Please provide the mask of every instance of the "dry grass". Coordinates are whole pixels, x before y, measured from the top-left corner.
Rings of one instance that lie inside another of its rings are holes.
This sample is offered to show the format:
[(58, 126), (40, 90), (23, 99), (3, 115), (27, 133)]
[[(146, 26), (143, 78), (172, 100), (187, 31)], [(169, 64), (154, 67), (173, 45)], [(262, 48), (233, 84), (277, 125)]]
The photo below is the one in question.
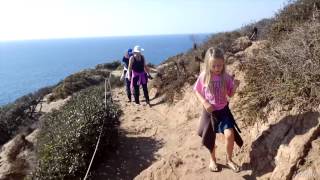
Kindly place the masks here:
[(276, 16), (274, 19), (275, 20), (273, 24), (271, 25), (268, 36), (273, 40), (276, 41), (280, 40), (285, 37), (287, 37), (283, 35), (293, 32), (296, 26), (298, 26), (302, 23), (308, 21), (316, 16), (315, 11), (320, 9), (320, 2), (317, 0), (300, 0), (294, 1), (290, 0), (288, 5), (283, 8)]
[(320, 23), (315, 21), (305, 23), (301, 26), (297, 27), (280, 42), (273, 43), (270, 48), (261, 53), (260, 55), (248, 63), (245, 68), (248, 85), (240, 94), (242, 98), (240, 104), (244, 105), (242, 108), (242, 112), (247, 118), (248, 122), (252, 122), (257, 118), (264, 118), (265, 114), (261, 110), (267, 106), (269, 102), (277, 103), (289, 110), (294, 106), (298, 107), (302, 111), (310, 111), (314, 107), (319, 106), (320, 102)]
[(226, 51), (231, 51), (232, 43), (238, 38), (243, 35), (237, 31), (232, 32), (220, 33), (214, 35), (206, 42), (200, 46), (195, 49), (190, 49), (187, 53), (183, 54), (179, 54), (175, 56), (169, 58), (160, 65), (160, 69), (158, 66), (158, 73), (150, 87), (154, 87), (158, 89), (158, 95), (166, 95), (166, 102), (172, 103), (176, 99), (180, 99), (183, 93), (181, 88), (187, 83), (187, 84), (191, 85), (195, 82), (200, 71), (200, 65), (204, 60), (206, 50), (210, 47), (218, 47), (222, 48)]

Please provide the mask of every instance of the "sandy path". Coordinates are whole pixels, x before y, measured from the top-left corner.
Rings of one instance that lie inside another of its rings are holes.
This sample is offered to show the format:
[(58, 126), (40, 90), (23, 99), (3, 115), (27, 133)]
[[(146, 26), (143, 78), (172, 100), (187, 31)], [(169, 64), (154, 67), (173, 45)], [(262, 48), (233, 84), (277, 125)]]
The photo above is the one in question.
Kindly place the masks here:
[[(124, 112), (120, 119), (121, 123), (120, 130), (121, 134), (119, 138), (120, 143), (117, 151), (108, 153), (102, 161), (103, 162), (94, 173), (93, 179), (185, 179), (244, 179), (249, 173), (249, 171), (243, 171), (239, 173), (234, 173), (225, 166), (225, 155), (223, 137), (218, 136), (217, 145), (218, 145), (217, 154), (218, 163), (222, 169), (220, 173), (213, 173), (209, 171), (207, 167), (209, 162), (209, 153), (200, 143), (200, 139), (196, 133), (200, 108), (190, 88), (186, 88), (184, 99), (172, 106), (159, 103), (160, 99), (155, 99), (151, 100), (151, 104), (156, 104), (151, 107), (145, 106), (137, 106), (132, 103), (126, 102), (126, 95), (123, 88), (114, 90), (113, 94), (115, 101), (119, 103)], [(238, 147), (235, 151), (236, 156), (234, 161), (241, 162), (236, 154), (242, 154)], [(143, 174), (139, 174), (144, 170)]]
[[(137, 106), (132, 103), (128, 103), (126, 97), (124, 89), (122, 88), (113, 90), (114, 101), (120, 104), (123, 114), (120, 119), (121, 123), (120, 129), (119, 146), (117, 152), (109, 152), (103, 162), (95, 173), (94, 179), (132, 179), (140, 172), (148, 167), (159, 158), (159, 153), (156, 152), (163, 146), (163, 140), (157, 137), (159, 130), (165, 128), (163, 122), (165, 117), (155, 109), (147, 106)], [(141, 102), (143, 105), (145, 102)]]

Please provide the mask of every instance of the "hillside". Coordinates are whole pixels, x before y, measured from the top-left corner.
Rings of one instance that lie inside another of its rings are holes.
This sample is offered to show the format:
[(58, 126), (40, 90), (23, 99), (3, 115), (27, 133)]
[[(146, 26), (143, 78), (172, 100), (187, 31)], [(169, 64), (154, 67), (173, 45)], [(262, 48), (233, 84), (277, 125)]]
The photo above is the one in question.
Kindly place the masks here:
[[(317, 177), (319, 173), (316, 169), (318, 161), (319, 145), (320, 125), (319, 108), (313, 112), (299, 113), (297, 107), (289, 111), (276, 104), (270, 103), (268, 108), (273, 108), (269, 112), (265, 122), (257, 121), (248, 126), (241, 113), (234, 111), (235, 116), (238, 120), (245, 143), (244, 147), (240, 149), (236, 146), (235, 153), (235, 161), (243, 166), (243, 171), (236, 174), (225, 166), (225, 158), (224, 141), (222, 136), (218, 136), (217, 144), (218, 148), (217, 152), (218, 162), (222, 168), (221, 172), (217, 173), (210, 172), (207, 167), (209, 162), (207, 150), (201, 144), (200, 139), (196, 133), (201, 108), (193, 93), (190, 85), (186, 82), (180, 92), (184, 93), (180, 96), (176, 96), (172, 105), (163, 102), (164, 95), (152, 100), (153, 107), (137, 107), (132, 104), (127, 104), (124, 89), (114, 89), (115, 99), (125, 111), (120, 119), (121, 141), (118, 151), (106, 157), (103, 164), (96, 171), (93, 179), (217, 179), (296, 179), (307, 176)], [(240, 92), (244, 90), (248, 84), (242, 63), (250, 63), (239, 61), (238, 57), (231, 57), (236, 59), (228, 65), (229, 72), (234, 73), (242, 83), (240, 87)], [(242, 58), (246, 59), (265, 48), (269, 47), (269, 43), (265, 41), (256, 41), (242, 51)], [(241, 95), (237, 94), (230, 102), (231, 109), (236, 109)], [(157, 89), (152, 89), (153, 96)], [(309, 164), (299, 164), (305, 161)]]
[[(319, 167), (320, 139), (320, 12), (320, 2), (316, 0), (298, 0), (288, 5), (273, 18), (254, 23), (234, 31), (215, 34), (206, 42), (187, 52), (169, 58), (156, 67), (154, 77), (149, 86), (152, 108), (126, 103), (124, 88), (119, 87), (119, 64), (100, 65), (93, 69), (80, 72), (68, 77), (57, 85), (24, 97), (12, 104), (0, 109), (2, 133), (1, 141), (3, 145), (1, 152), (0, 177), (4, 179), (22, 179), (26, 176), (31, 179), (72, 179), (83, 178), (99, 135), (100, 130), (104, 129), (103, 142), (90, 174), (89, 179), (232, 179), (296, 179), (317, 179), (320, 175)], [(234, 153), (234, 160), (243, 167), (240, 173), (233, 172), (225, 166), (224, 138), (217, 135), (217, 153), (218, 163), (222, 168), (220, 172), (214, 174), (208, 170), (209, 153), (201, 144), (201, 139), (196, 135), (200, 113), (202, 108), (193, 93), (192, 87), (203, 66), (204, 54), (209, 47), (219, 47), (224, 49), (228, 72), (236, 77), (241, 83), (238, 92), (230, 100), (230, 107), (242, 131), (241, 135), (244, 140), (244, 145), (241, 149), (236, 147)], [(107, 110), (104, 106), (104, 80), (108, 77), (112, 77), (112, 93), (107, 94)], [(255, 25), (259, 31), (257, 38), (253, 41), (248, 38), (250, 31)]]

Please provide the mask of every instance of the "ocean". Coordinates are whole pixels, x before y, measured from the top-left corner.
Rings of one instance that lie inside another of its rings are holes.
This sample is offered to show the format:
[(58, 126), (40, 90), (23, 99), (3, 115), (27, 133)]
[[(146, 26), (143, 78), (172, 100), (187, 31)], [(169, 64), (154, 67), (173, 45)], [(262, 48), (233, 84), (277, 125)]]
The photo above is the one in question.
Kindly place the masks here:
[(86, 68), (93, 68), (98, 64), (110, 62), (117, 60), (121, 60), (126, 49), (138, 45), (145, 49), (144, 54), (146, 58), (147, 62), (157, 65), (169, 57), (186, 51), (192, 47), (194, 37), (196, 42), (200, 43), (204, 41), (208, 38), (209, 34), (193, 35), (193, 39), (190, 35), (168, 35), (146, 36), (114, 37), (92, 38), (63, 39), (45, 40), (6, 41), (0, 42), (0, 106), (12, 102), (19, 97), (35, 91), (43, 87), (54, 85), (69, 75)]

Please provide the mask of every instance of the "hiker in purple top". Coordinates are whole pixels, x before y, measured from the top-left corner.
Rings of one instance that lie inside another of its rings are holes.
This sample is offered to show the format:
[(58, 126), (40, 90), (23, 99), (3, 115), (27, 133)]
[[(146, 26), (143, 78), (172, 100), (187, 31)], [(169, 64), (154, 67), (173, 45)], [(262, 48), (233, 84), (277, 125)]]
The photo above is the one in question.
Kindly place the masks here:
[(135, 101), (136, 104), (140, 104), (139, 97), (139, 88), (141, 84), (143, 89), (145, 100), (146, 98), (146, 102), (150, 107), (150, 103), (147, 85), (148, 79), (148, 77), (150, 77), (148, 68), (146, 65), (145, 59), (143, 55), (141, 54), (143, 50), (140, 46), (135, 46), (133, 50), (133, 56), (130, 57), (128, 70), (129, 74), (129, 78), (131, 81), (131, 89), (133, 92), (134, 97)]

